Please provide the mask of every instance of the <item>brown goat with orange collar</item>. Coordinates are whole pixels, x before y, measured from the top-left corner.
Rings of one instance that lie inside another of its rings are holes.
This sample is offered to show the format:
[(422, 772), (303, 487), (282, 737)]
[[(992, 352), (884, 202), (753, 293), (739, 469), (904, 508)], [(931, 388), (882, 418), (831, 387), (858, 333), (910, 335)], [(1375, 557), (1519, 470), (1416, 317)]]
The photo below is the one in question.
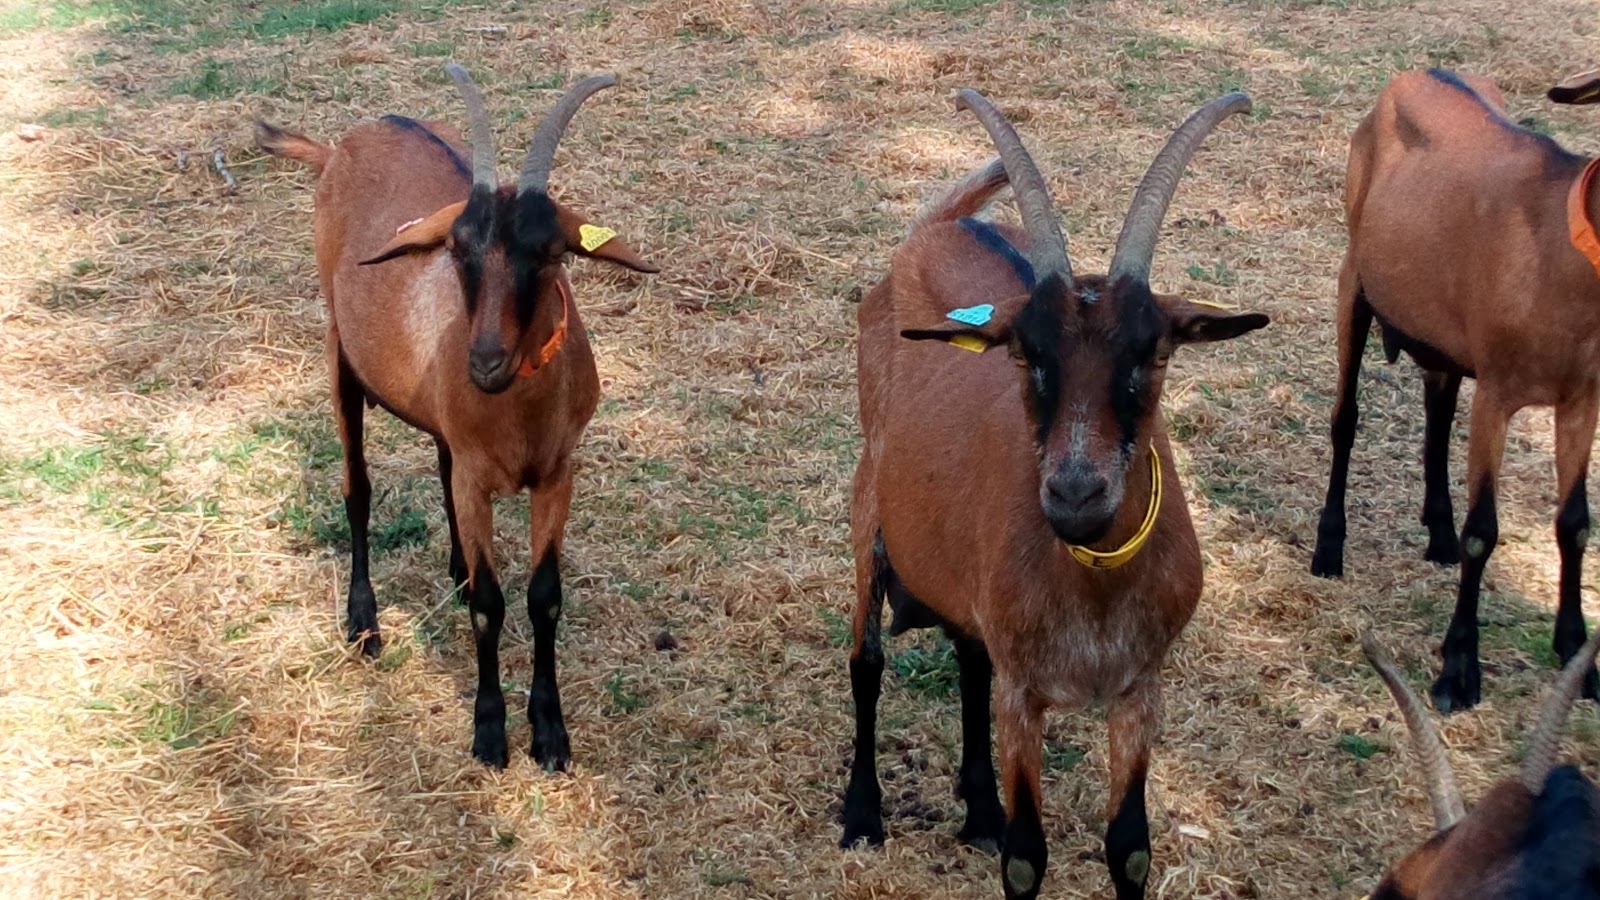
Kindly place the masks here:
[(1600, 900), (1600, 790), (1574, 766), (1556, 766), (1561, 728), (1600, 647), (1599, 630), (1589, 638), (1559, 674), (1543, 704), (1518, 779), (1500, 782), (1467, 814), (1443, 745), (1421, 700), (1408, 687), (1387, 654), (1370, 634), (1362, 635), (1363, 651), (1390, 691), (1412, 736), (1413, 746), (1433, 806), (1437, 833), (1390, 869), (1369, 900)]
[[(880, 614), (885, 598), (894, 610), (891, 635), (912, 627), (942, 626), (955, 644), (960, 670), (964, 748), (957, 788), (968, 806), (963, 841), (1003, 849), (1003, 882), (1007, 897), (1036, 897), (1047, 866), (1040, 786), (1043, 713), (1048, 706), (1108, 705), (1110, 738), (1107, 860), (1119, 899), (1143, 897), (1150, 859), (1144, 791), (1150, 744), (1158, 729), (1161, 666), (1170, 645), (1189, 620), (1203, 588), (1199, 548), (1175, 472), (1159, 402), (1168, 357), (1181, 344), (1232, 338), (1267, 324), (1265, 315), (1224, 313), (1149, 290), (1149, 271), (1159, 228), (1186, 162), (1218, 121), (1251, 107), (1242, 93), (1220, 98), (1193, 114), (1170, 139), (1137, 189), (1107, 276), (1074, 276), (1046, 183), (1009, 122), (981, 95), (966, 89), (956, 102), (981, 118), (1001, 159), (976, 171), (922, 215), (859, 311), (858, 378), (865, 447), (854, 481), (852, 518), (857, 594), (851, 680), (856, 709), (855, 757), (845, 800), (843, 845), (884, 840), (880, 791), (875, 762), (876, 709), (883, 667)], [(1026, 229), (970, 220), (1010, 180)], [(994, 679), (998, 745), (1009, 817), (1002, 811), (990, 752), (990, 682)]]
[[(1581, 563), (1589, 528), (1586, 475), (1600, 401), (1600, 280), (1573, 238), (1600, 212), (1600, 196), (1589, 184), (1595, 164), (1506, 119), (1501, 94), (1486, 80), (1434, 70), (1397, 76), (1352, 137), (1345, 198), (1349, 246), (1339, 277), (1338, 313), (1339, 386), (1332, 417), (1333, 460), (1312, 563), (1313, 574), (1335, 577), (1343, 575), (1346, 479), (1357, 420), (1356, 391), (1362, 353), (1374, 318), (1380, 323), (1391, 358), (1403, 349), (1426, 370), (1423, 521), (1430, 533), (1427, 559), (1461, 564), (1457, 604), (1442, 646), (1443, 667), (1431, 693), (1441, 711), (1470, 708), (1481, 699), (1477, 609), (1482, 575), (1497, 542), (1496, 487), (1508, 420), (1526, 406), (1555, 406), (1559, 509), (1555, 524), (1561, 574), (1553, 646), (1563, 663), (1585, 642), (1580, 592)], [(1463, 376), (1476, 378), (1467, 465), (1468, 510), (1459, 541), (1455, 537), (1446, 469), (1449, 433)], [(1596, 697), (1598, 683), (1592, 671), (1585, 682), (1584, 696)]]
[(508, 759), (498, 648), (505, 606), (492, 563), (492, 498), (528, 489), (533, 561), (527, 604), (533, 629), (533, 681), (529, 701), (533, 756), (548, 769), (565, 769), (571, 758), (555, 673), (555, 634), (562, 603), (558, 560), (572, 491), (572, 453), (597, 404), (599, 383), (590, 346), (574, 303), (563, 260), (569, 251), (646, 272), (657, 271), (620, 240), (549, 197), (548, 178), (558, 141), (583, 100), (616, 80), (609, 76), (586, 79), (562, 97), (536, 131), (517, 185), (499, 185), (491, 132), (480, 94), (463, 68), (446, 66), (467, 103), (473, 134), (470, 169), (451, 128), (394, 116), (356, 128), (334, 148), (258, 122), (257, 139), (263, 150), (310, 164), (318, 173), (314, 228), (318, 271), (329, 311), (327, 351), (338, 428), (344, 451), (344, 496), (352, 537), (352, 570), (348, 601), (348, 638), (373, 657), (380, 651), (376, 602), (368, 574), (368, 527), (371, 493), (363, 447), (363, 407), (378, 404), (435, 439), (451, 539), (450, 573), (470, 608), (479, 673), (472, 752), (482, 762), (504, 768)]

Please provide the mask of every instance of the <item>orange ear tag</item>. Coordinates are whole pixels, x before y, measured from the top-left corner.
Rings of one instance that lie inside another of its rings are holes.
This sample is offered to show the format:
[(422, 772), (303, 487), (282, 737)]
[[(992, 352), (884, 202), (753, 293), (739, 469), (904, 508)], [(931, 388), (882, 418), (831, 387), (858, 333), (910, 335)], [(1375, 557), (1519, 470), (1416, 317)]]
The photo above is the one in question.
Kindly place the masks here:
[(988, 344), (982, 338), (968, 334), (961, 334), (952, 337), (947, 341), (951, 345), (974, 352), (981, 353), (988, 349)]
[(616, 236), (616, 232), (610, 229), (585, 223), (579, 227), (580, 246), (587, 252), (593, 252)]

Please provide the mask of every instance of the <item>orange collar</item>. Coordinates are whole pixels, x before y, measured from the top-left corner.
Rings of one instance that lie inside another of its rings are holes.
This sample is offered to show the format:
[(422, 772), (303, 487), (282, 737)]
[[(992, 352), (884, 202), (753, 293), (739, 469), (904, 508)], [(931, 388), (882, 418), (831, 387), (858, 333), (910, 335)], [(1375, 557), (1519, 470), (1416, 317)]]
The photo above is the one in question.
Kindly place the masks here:
[(1568, 195), (1567, 208), (1568, 227), (1571, 243), (1590, 263), (1600, 277), (1600, 240), (1593, 223), (1588, 219), (1587, 200), (1590, 186), (1600, 168), (1600, 157), (1589, 162), (1580, 176), (1574, 183)]
[(539, 350), (536, 357), (526, 356), (517, 371), (518, 376), (529, 377), (533, 375), (541, 368), (549, 363), (558, 355), (564, 344), (568, 331), (569, 311), (572, 300), (564, 275), (557, 278), (557, 290), (562, 306), (561, 317), (550, 337)]

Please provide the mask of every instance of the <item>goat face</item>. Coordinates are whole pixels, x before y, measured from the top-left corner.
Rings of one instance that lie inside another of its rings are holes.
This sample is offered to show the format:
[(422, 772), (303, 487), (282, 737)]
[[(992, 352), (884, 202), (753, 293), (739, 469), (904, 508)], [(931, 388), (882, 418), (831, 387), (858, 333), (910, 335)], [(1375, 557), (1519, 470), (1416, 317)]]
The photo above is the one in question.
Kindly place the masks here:
[(473, 132), (472, 186), (467, 200), (449, 205), (417, 222), (404, 226), (386, 246), (360, 264), (375, 264), (415, 252), (435, 252), (442, 246), (452, 256), (470, 321), (467, 373), (474, 386), (491, 395), (506, 390), (518, 374), (530, 374), (544, 362), (545, 348), (557, 349), (567, 313), (562, 308), (552, 317), (553, 331), (543, 338), (530, 333), (539, 310), (549, 303), (559, 307), (567, 302), (561, 266), (567, 252), (604, 260), (648, 274), (658, 271), (609, 230), (590, 226), (582, 215), (555, 202), (548, 194), (548, 178), (556, 147), (569, 121), (587, 96), (616, 83), (612, 76), (592, 77), (578, 84), (549, 112), (537, 130), (516, 186), (500, 186), (494, 167), (495, 152), (482, 97), (464, 69), (451, 63), (445, 68), (458, 85), (467, 104)]
[(1038, 497), (1044, 516), (1059, 539), (1074, 545), (1092, 544), (1105, 537), (1122, 504), (1129, 467), (1160, 427), (1157, 412), (1168, 360), (1178, 345), (1232, 338), (1268, 324), (1266, 315), (1232, 314), (1174, 297), (1155, 295), (1141, 279), (1080, 276), (1070, 286), (1052, 274), (1008, 310), (1000, 300), (1001, 317), (980, 327), (946, 327), (904, 330), (903, 338), (948, 340), (971, 349), (1006, 348), (1018, 368), (1022, 394), (1039, 463)]
[(452, 225), (446, 245), (454, 262), (470, 321), (468, 376), (480, 390), (494, 395), (509, 387), (528, 355), (538, 353), (528, 334), (536, 312), (543, 304), (564, 304), (560, 289), (560, 266), (567, 244), (557, 224), (555, 204), (543, 193), (516, 194), (507, 188), (492, 192), (475, 189), (464, 210)]

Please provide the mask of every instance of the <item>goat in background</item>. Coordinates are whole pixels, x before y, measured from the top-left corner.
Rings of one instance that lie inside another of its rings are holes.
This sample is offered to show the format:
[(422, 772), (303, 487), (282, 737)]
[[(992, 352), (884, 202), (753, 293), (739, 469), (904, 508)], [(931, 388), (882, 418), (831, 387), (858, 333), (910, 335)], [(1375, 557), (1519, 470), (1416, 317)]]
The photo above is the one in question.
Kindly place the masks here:
[(1600, 650), (1600, 633), (1598, 629), (1563, 668), (1541, 707), (1519, 778), (1501, 781), (1467, 815), (1444, 748), (1422, 702), (1405, 683), (1386, 652), (1369, 632), (1361, 637), (1364, 654), (1387, 685), (1407, 726), (1434, 810), (1437, 833), (1391, 868), (1368, 900), (1600, 900), (1600, 794), (1593, 783), (1573, 766), (1556, 766), (1562, 726)]
[(318, 173), (314, 232), (320, 283), (329, 310), (327, 352), (337, 424), (344, 452), (344, 493), (352, 540), (347, 637), (372, 658), (380, 652), (376, 602), (368, 571), (368, 527), (371, 493), (363, 447), (363, 407), (377, 404), (435, 439), (451, 540), (450, 573), (470, 608), (478, 668), (472, 753), (481, 762), (503, 768), (508, 760), (498, 649), (506, 606), (492, 566), (492, 498), (528, 489), (533, 562), (527, 604), (533, 631), (533, 682), (528, 704), (533, 757), (550, 770), (566, 769), (571, 753), (556, 680), (555, 636), (563, 602), (558, 562), (572, 492), (572, 453), (597, 405), (600, 382), (563, 262), (569, 251), (648, 273), (658, 271), (612, 233), (549, 197), (548, 182), (557, 144), (580, 105), (594, 92), (617, 83), (613, 76), (586, 78), (560, 99), (537, 128), (516, 185), (501, 185), (495, 171), (495, 148), (481, 95), (463, 68), (446, 66), (466, 102), (473, 134), (470, 168), (452, 128), (393, 115), (355, 128), (334, 147), (257, 122), (257, 144), (270, 153), (307, 163)]
[[(1379, 321), (1391, 359), (1402, 349), (1425, 369), (1425, 496), (1422, 519), (1430, 533), (1427, 559), (1461, 564), (1457, 604), (1441, 648), (1443, 668), (1430, 693), (1441, 712), (1470, 708), (1481, 700), (1478, 607), (1482, 575), (1498, 540), (1496, 488), (1509, 418), (1526, 406), (1555, 406), (1560, 584), (1552, 647), (1566, 663), (1584, 642), (1585, 627), (1580, 602), (1581, 563), (1590, 528), (1585, 478), (1600, 405), (1600, 277), (1569, 234), (1570, 221), (1592, 222), (1600, 207), (1591, 179), (1596, 164), (1505, 118), (1503, 97), (1488, 80), (1433, 70), (1399, 75), (1352, 136), (1345, 199), (1350, 244), (1339, 275), (1337, 320), (1339, 380), (1331, 427), (1333, 455), (1325, 504), (1319, 522), (1311, 572), (1323, 577), (1342, 577), (1345, 536), (1345, 489), (1358, 416), (1356, 398), (1361, 358), (1372, 322)], [(1457, 542), (1446, 471), (1449, 436), (1462, 376), (1476, 378), (1467, 465), (1468, 511)], [(1583, 683), (1585, 697), (1600, 697), (1600, 682), (1592, 671)]]

